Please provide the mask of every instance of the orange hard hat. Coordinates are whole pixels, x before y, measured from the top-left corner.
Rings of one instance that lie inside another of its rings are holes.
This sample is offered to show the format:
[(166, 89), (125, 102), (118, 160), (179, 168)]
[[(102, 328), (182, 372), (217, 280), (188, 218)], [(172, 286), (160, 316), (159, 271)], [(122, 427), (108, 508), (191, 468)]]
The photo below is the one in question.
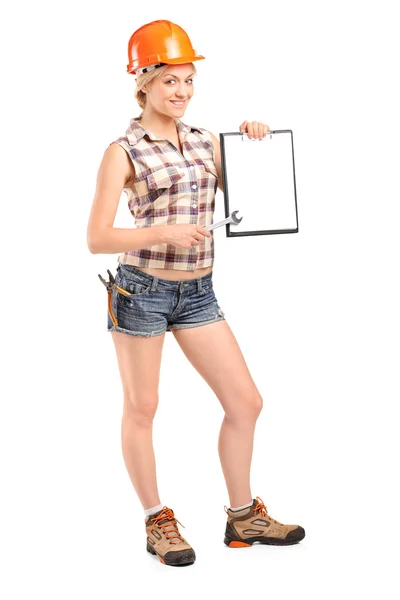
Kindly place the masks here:
[(134, 32), (129, 40), (128, 47), (128, 59), (127, 72), (133, 74), (138, 74), (165, 64), (182, 64), (204, 59), (205, 57), (196, 53), (186, 32), (179, 26), (167, 20), (156, 20), (144, 25)]

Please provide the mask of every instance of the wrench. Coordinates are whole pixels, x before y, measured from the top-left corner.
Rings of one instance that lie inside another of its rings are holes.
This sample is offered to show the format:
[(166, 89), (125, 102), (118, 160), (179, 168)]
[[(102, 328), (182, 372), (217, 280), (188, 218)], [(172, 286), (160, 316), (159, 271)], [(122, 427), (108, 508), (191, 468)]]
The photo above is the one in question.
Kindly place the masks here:
[(229, 217), (223, 220), (204, 227), (204, 229), (210, 231), (225, 224), (236, 224), (240, 223), (243, 217), (237, 217), (236, 214), (240, 211), (236, 210), (231, 213)]

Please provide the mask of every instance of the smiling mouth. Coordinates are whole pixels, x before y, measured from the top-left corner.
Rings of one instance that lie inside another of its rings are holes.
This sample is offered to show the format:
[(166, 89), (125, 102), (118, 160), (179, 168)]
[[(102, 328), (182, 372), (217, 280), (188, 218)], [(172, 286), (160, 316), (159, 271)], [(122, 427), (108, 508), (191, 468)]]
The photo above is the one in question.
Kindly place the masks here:
[(176, 106), (182, 106), (187, 102), (185, 101), (171, 101), (170, 99), (170, 102)]

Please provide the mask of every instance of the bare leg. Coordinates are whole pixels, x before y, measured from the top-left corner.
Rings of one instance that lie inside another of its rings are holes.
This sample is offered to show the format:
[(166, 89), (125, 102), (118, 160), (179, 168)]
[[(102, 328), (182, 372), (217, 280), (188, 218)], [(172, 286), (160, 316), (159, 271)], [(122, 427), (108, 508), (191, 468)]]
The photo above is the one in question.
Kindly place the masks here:
[(155, 457), (153, 446), (153, 421), (158, 403), (158, 391), (161, 357), (165, 334), (152, 337), (142, 337), (130, 335), (119, 332), (111, 332), (116, 350), (119, 369), (123, 386), (124, 400), (123, 413), (121, 427), (121, 437), (123, 458), (131, 481), (144, 509), (160, 504), (160, 499), (157, 486)]
[(220, 432), (218, 443), (218, 451), (230, 501), (230, 506), (240, 506), (251, 502), (250, 475), (255, 425), (263, 405), (262, 399), (250, 374), (237, 342), (226, 320), (198, 327), (172, 331), (187, 358), (213, 390), (220, 401), (225, 413)]
[(250, 419), (247, 422), (229, 419), (225, 414), (221, 427), (218, 442), (218, 449), (220, 460), (230, 499), (230, 506), (235, 507), (250, 503), (252, 500), (252, 496), (250, 482), (250, 470), (252, 457), (255, 422)]

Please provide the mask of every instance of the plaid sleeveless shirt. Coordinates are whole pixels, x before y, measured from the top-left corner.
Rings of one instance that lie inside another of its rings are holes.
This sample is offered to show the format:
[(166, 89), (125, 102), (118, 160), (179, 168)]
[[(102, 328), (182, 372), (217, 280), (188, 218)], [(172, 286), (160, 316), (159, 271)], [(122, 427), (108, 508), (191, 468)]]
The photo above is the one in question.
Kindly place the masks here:
[[(166, 225), (183, 223), (206, 226), (212, 223), (215, 204), (215, 195), (218, 185), (218, 174), (214, 161), (214, 148), (210, 133), (205, 129), (186, 125), (177, 119), (177, 130), (182, 147), (183, 154), (167, 139), (156, 136), (141, 126), (140, 116), (131, 119), (125, 134), (112, 142), (121, 145), (126, 151), (135, 167), (135, 182), (130, 186), (123, 189), (127, 196), (129, 209), (135, 220), (136, 227), (148, 227), (154, 225)], [(118, 257), (118, 262), (137, 266), (192, 271), (196, 269), (212, 266), (214, 261), (214, 238), (211, 230), (211, 237), (204, 237), (203, 242), (190, 248), (178, 248), (169, 243), (164, 243), (122, 253)]]

